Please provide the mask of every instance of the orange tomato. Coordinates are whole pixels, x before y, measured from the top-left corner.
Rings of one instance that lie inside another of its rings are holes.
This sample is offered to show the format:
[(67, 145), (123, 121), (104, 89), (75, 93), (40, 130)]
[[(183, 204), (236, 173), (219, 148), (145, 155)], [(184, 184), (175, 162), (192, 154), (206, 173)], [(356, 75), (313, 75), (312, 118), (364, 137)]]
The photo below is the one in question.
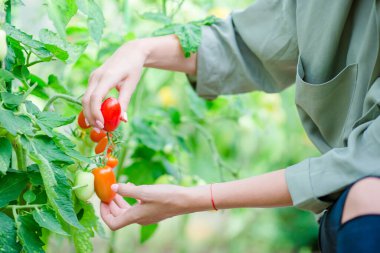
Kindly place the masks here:
[[(106, 135), (105, 137), (102, 138), (98, 143), (95, 148), (95, 153), (98, 154), (103, 153), (108, 143), (108, 139)], [(113, 147), (111, 146), (109, 146), (107, 152), (107, 153), (111, 153), (113, 149)]]
[(118, 162), (118, 159), (110, 154), (107, 154), (107, 161), (106, 165), (112, 168), (115, 168), (118, 164), (119, 160)]
[(98, 134), (93, 128), (90, 133), (90, 139), (95, 142), (99, 142), (102, 138), (106, 137), (106, 132), (104, 130), (100, 130), (100, 131)]
[(114, 173), (111, 167), (107, 166), (103, 167), (101, 167), (97, 168), (92, 171), (94, 178), (95, 191), (97, 195), (101, 201), (108, 204), (112, 201), (116, 194), (111, 188), (112, 184), (116, 184), (116, 178)]
[(82, 129), (86, 129), (90, 127), (91, 126), (87, 124), (84, 116), (83, 111), (81, 111), (78, 117), (78, 121), (77, 119), (78, 124)]

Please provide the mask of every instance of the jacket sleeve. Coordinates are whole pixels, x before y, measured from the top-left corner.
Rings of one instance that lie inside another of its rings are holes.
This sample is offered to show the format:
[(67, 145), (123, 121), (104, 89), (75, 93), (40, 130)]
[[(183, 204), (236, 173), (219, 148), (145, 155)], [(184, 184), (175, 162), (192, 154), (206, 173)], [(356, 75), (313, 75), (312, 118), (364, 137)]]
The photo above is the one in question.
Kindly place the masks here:
[(197, 59), (197, 76), (189, 77), (198, 95), (211, 100), (219, 95), (242, 93), (257, 90), (268, 92), (278, 92), (294, 83), (298, 53), (295, 18), (295, 2), (290, 0), (258, 0), (246, 10), (232, 13), (228, 19), (218, 22), (211, 26), (202, 27), (202, 37)]
[(380, 115), (373, 120), (362, 124), (355, 128), (349, 136), (348, 140), (347, 147), (333, 149), (319, 157), (307, 159), (300, 163), (286, 169), (286, 180), (293, 200), (293, 204), (302, 209), (310, 210), (316, 213), (321, 211), (331, 204), (320, 200), (320, 198), (340, 191), (349, 185), (362, 178), (368, 176), (380, 176)]

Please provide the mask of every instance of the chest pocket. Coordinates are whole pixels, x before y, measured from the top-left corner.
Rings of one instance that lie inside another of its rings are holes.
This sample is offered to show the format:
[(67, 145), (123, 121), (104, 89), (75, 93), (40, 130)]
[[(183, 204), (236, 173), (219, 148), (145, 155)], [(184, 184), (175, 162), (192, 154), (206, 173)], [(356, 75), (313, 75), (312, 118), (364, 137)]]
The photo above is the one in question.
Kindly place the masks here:
[(340, 147), (344, 146), (345, 125), (347, 117), (349, 116), (350, 107), (352, 98), (355, 90), (358, 66), (357, 64), (349, 65), (346, 67), (333, 78), (323, 83), (310, 83), (306, 81), (305, 74), (305, 70), (300, 57), (297, 66), (296, 89), (296, 103), (299, 114), (305, 129), (313, 142), (323, 153), (334, 147)]

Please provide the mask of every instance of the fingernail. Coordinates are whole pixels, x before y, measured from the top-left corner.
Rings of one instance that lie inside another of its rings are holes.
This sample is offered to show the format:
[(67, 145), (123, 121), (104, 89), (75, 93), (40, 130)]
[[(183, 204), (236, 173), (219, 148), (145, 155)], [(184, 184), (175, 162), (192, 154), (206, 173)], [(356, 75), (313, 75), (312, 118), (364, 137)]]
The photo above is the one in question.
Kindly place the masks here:
[(85, 117), (85, 121), (86, 125), (89, 125), (89, 123), (87, 119)]
[(126, 112), (124, 112), (121, 116), (121, 121), (126, 122), (128, 122), (128, 117)]
[(100, 133), (100, 129), (96, 128), (95, 126), (93, 129), (96, 133)]
[(119, 187), (119, 185), (118, 184), (115, 184), (111, 185), (111, 187), (112, 191), (117, 192)]
[(96, 122), (97, 126), (101, 129), (105, 128), (104, 127), (103, 123), (98, 120)]

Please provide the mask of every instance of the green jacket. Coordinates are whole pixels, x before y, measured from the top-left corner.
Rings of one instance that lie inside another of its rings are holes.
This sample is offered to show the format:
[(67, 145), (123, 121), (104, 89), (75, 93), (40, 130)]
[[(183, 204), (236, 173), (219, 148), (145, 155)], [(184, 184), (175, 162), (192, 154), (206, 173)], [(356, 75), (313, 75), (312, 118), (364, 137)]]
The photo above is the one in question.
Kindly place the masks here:
[(380, 59), (379, 55), (380, 11), (380, 1), (372, 0), (320, 0), (316, 1), (296, 0), (258, 0), (246, 10), (239, 12), (233, 12), (227, 20), (221, 21), (210, 27), (204, 27), (202, 31), (202, 39), (198, 54), (196, 84), (196, 91), (200, 96), (211, 99), (223, 94), (233, 94), (261, 90), (267, 92), (278, 92), (295, 83), (296, 87), (295, 102), (303, 125), (309, 137), (322, 153), (320, 157), (307, 159), (286, 169), (286, 180), (295, 206), (318, 213), (330, 205), (337, 193), (356, 180), (369, 175), (380, 176), (380, 107)]

